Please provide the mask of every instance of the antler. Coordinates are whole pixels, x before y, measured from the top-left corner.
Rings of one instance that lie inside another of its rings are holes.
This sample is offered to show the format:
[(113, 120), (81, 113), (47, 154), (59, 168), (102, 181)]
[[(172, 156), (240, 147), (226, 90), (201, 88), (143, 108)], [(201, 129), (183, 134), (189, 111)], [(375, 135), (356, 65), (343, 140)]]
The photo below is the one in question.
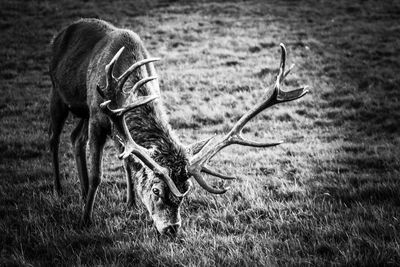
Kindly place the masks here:
[(308, 93), (307, 87), (303, 87), (287, 92), (280, 90), (281, 84), (290, 72), (294, 65), (293, 65), (285, 72), (286, 50), (284, 45), (280, 43), (281, 51), (281, 59), (279, 73), (277, 76), (275, 85), (271, 89), (267, 90), (264, 100), (251, 109), (240, 118), (233, 127), (229, 133), (224, 136), (217, 142), (207, 142), (200, 151), (191, 158), (188, 171), (204, 189), (212, 193), (219, 194), (225, 193), (230, 188), (225, 188), (219, 189), (212, 187), (206, 183), (201, 173), (202, 172), (224, 179), (236, 179), (232, 177), (221, 174), (209, 169), (206, 165), (216, 154), (224, 148), (230, 145), (235, 144), (254, 147), (269, 147), (281, 144), (283, 141), (268, 143), (260, 143), (244, 139), (241, 134), (243, 127), (254, 117), (262, 111), (273, 105), (297, 99)]
[[(183, 194), (178, 190), (174, 182), (169, 176), (168, 170), (155, 162), (151, 157), (146, 149), (138, 144), (133, 140), (125, 121), (125, 117), (126, 113), (136, 108), (146, 104), (152, 101), (159, 96), (151, 95), (149, 96), (139, 97), (132, 103), (125, 107), (114, 109), (110, 108), (111, 100), (107, 100), (100, 105), (101, 110), (109, 117), (118, 133), (117, 137), (119, 141), (124, 147), (124, 151), (119, 156), (120, 159), (124, 159), (128, 157), (132, 154), (138, 158), (157, 175), (161, 177), (167, 184), (173, 194), (177, 197), (184, 197), (189, 191), (189, 189)], [(128, 94), (132, 93), (148, 82), (157, 78), (158, 77), (149, 77), (139, 80), (132, 88), (129, 93), (123, 90), (123, 86), (131, 74), (139, 67), (150, 62), (158, 61), (158, 58), (150, 58), (139, 61), (134, 64), (118, 78), (114, 78), (113, 71), (116, 62), (124, 49), (123, 46), (116, 54), (110, 62), (105, 68), (107, 80), (106, 90), (110, 90), (115, 87), (123, 93)], [(97, 90), (102, 97), (105, 98), (104, 92), (97, 85)]]

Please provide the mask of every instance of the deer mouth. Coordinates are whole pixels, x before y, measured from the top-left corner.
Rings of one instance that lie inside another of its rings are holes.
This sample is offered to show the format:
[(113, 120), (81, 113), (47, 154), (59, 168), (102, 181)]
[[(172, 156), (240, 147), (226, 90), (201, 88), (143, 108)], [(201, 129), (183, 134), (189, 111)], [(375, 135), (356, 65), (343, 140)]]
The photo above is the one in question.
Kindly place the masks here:
[(156, 230), (159, 237), (165, 237), (176, 238), (178, 234), (179, 230), (179, 229), (181, 225), (180, 223), (176, 223), (174, 224), (170, 224), (160, 229), (156, 227), (155, 223), (154, 226)]

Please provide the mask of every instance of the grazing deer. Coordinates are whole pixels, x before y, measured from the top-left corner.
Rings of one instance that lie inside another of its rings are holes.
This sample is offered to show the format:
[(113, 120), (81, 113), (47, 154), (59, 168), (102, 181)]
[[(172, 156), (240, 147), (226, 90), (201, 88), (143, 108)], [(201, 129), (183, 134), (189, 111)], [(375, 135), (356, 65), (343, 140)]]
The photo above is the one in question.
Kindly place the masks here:
[[(167, 121), (159, 95), (160, 91), (153, 62), (160, 59), (150, 57), (138, 35), (129, 30), (117, 28), (109, 23), (95, 19), (81, 19), (58, 33), (52, 42), (52, 57), (50, 65), (50, 74), (53, 85), (50, 102), (50, 146), (52, 153), (55, 193), (61, 194), (58, 154), (59, 138), (69, 111), (80, 119), (71, 135), (84, 205), (82, 220), (83, 224), (89, 224), (98, 186), (102, 175), (102, 151), (108, 135), (114, 140), (118, 150), (123, 151), (118, 157), (123, 160), (127, 183), (127, 202), (135, 206), (135, 191), (146, 207), (160, 234), (175, 235), (181, 224), (180, 211), (181, 202), (191, 189), (191, 176), (208, 192), (216, 194), (225, 193), (228, 188), (215, 188), (209, 185), (203, 177), (204, 173), (224, 179), (235, 179), (207, 168), (207, 163), (222, 149), (233, 144), (256, 147), (265, 147), (276, 146), (282, 142), (259, 143), (243, 139), (241, 135), (242, 128), (256, 115), (272, 105), (300, 98), (308, 92), (305, 87), (288, 92), (280, 91), (280, 85), (291, 70), (285, 71), (286, 48), (281, 43), (281, 62), (275, 85), (267, 91), (262, 101), (243, 115), (228, 134), (203, 140), (185, 147), (176, 137)], [(86, 145), (89, 153), (86, 158)]]

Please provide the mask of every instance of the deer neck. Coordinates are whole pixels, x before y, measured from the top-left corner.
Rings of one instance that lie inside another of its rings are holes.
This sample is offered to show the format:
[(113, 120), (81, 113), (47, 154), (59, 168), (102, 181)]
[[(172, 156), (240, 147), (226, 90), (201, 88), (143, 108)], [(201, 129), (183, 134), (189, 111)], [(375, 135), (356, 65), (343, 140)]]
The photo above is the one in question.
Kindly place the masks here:
[(126, 115), (126, 122), (132, 137), (136, 143), (150, 150), (153, 158), (160, 165), (170, 169), (172, 174), (171, 178), (175, 181), (183, 177), (180, 173), (185, 172), (185, 168), (188, 162), (188, 157), (184, 148), (175, 135), (170, 126), (162, 109), (161, 104), (157, 102), (150, 103), (145, 106), (136, 109)]

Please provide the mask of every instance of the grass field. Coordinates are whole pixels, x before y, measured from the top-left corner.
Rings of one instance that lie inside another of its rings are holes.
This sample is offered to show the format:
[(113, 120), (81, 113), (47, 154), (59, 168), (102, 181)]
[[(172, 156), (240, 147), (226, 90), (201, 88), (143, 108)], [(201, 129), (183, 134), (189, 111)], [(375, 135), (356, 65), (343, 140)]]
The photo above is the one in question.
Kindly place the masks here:
[[(2, 0), (0, 6), (0, 59), (1, 71), (0, 118), (0, 265), (121, 265), (217, 266), (317, 265), (400, 265), (400, 2), (371, 0), (337, 1), (177, 1), (169, 2), (125, 1), (21, 1)], [(80, 17), (98, 17), (134, 30), (141, 36), (152, 55), (163, 58), (157, 65), (164, 100), (172, 126), (185, 144), (226, 130), (263, 95), (263, 88), (273, 83), (279, 61), (279, 42), (285, 43), (288, 50), (288, 61), (297, 65), (286, 83), (288, 89), (307, 84), (312, 92), (300, 100), (273, 107), (256, 118), (246, 130), (247, 137), (259, 140), (286, 140), (285, 145), (265, 150), (240, 147), (229, 148), (213, 161), (213, 165), (221, 171), (239, 176), (239, 180), (232, 182), (230, 191), (222, 196), (210, 195), (198, 186), (183, 204), (183, 230), (176, 240), (158, 238), (143, 207), (133, 211), (125, 206), (125, 183), (122, 166), (111, 143), (107, 143), (105, 157), (105, 172), (94, 209), (94, 226), (84, 229), (78, 227), (82, 206), (78, 179), (69, 138), (73, 125), (73, 117), (68, 119), (60, 150), (62, 175), (65, 194), (60, 198), (53, 197), (52, 190), (53, 176), (47, 142), (48, 112), (48, 99), (51, 83), (48, 75), (49, 43), (53, 35), (64, 26)]]

